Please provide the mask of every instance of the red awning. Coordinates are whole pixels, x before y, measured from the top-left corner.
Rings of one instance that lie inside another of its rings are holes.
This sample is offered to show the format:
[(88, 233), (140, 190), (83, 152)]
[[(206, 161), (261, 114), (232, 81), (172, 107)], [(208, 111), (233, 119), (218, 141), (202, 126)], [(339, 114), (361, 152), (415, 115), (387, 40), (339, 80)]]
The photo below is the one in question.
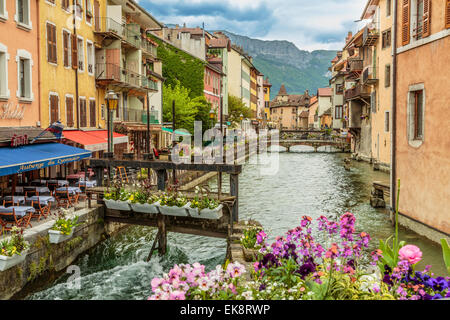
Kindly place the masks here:
[[(64, 131), (63, 134), (64, 138), (75, 142), (84, 146), (85, 149), (91, 151), (106, 151), (108, 143), (107, 130), (84, 131), (78, 130), (72, 131)], [(128, 136), (113, 132), (113, 140), (114, 144), (128, 143)]]

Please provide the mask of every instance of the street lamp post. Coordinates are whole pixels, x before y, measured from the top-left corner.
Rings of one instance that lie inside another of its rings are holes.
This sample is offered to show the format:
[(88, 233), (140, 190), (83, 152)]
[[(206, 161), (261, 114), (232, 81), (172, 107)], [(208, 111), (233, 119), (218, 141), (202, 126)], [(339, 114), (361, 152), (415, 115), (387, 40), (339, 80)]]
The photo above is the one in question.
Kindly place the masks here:
[(114, 149), (113, 140), (112, 115), (111, 111), (113, 111), (117, 109), (118, 103), (118, 97), (116, 93), (112, 90), (110, 90), (106, 93), (105, 98), (107, 105), (107, 116), (108, 146), (108, 156), (112, 157), (113, 155)]
[(209, 115), (210, 115), (211, 123), (211, 130), (214, 126), (214, 124), (215, 112), (212, 110), (214, 109), (211, 109)]

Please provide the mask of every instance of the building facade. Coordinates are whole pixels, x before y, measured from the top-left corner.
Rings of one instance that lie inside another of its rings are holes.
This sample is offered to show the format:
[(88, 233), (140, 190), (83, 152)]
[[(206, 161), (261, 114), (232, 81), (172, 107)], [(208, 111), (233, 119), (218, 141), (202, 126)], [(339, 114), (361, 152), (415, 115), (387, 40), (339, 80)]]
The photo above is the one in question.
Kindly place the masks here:
[(319, 88), (317, 92), (317, 98), (318, 102), (317, 113), (319, 120), (319, 127), (322, 129), (327, 128), (331, 128), (332, 122), (331, 116), (332, 104), (332, 88)]
[(304, 111), (309, 112), (310, 97), (307, 91), (302, 95), (289, 95), (283, 83), (278, 94), (270, 103), (270, 117), (273, 127), (280, 130), (291, 130), (306, 129), (308, 128), (308, 124), (307, 120), (302, 122), (300, 120), (300, 116)]
[(0, 122), (0, 127), (38, 127), (46, 124), (41, 124), (39, 89), (39, 77), (40, 71), (39, 46), (38, 39), (40, 31), (38, 2), (33, 0), (19, 1), (0, 0)]
[(450, 196), (450, 161), (448, 157), (450, 129), (445, 117), (449, 110), (450, 93), (448, 89), (448, 76), (450, 72), (450, 1), (433, 1), (430, 7), (431, 1), (406, 0), (398, 2), (396, 57), (397, 67), (394, 83), (396, 90), (394, 109), (395, 114), (393, 131), (394, 159), (391, 186), (391, 195), (396, 195), (397, 180), (401, 180), (401, 189), (399, 207), (400, 214), (418, 223), (418, 230), (423, 229), (423, 225), (428, 226), (428, 230), (439, 232), (435, 239), (450, 235), (450, 223), (447, 203)]

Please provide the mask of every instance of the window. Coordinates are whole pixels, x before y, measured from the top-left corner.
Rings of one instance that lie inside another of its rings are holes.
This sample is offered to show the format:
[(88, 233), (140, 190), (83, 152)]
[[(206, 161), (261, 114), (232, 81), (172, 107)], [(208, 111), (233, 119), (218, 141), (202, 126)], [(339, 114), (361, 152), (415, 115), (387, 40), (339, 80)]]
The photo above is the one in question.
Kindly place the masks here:
[(92, 13), (92, 9), (91, 2), (90, 0), (86, 0), (85, 6), (86, 10), (86, 22), (89, 24), (93, 23), (92, 22), (92, 17), (93, 17)]
[(86, 100), (84, 97), (80, 97), (79, 101), (80, 115), (80, 127), (87, 127), (87, 111)]
[(8, 61), (9, 57), (7, 51), (7, 47), (3, 45), (0, 42), (0, 99), (9, 99), (9, 95), (10, 95), (8, 88)]
[(392, 1), (391, 0), (387, 0), (386, 3), (386, 15), (387, 17), (391, 16)]
[(450, 0), (446, 0), (445, 17), (445, 28), (450, 28)]
[(64, 30), (63, 31), (63, 55), (64, 67), (70, 67), (71, 65), (71, 35), (68, 31)]
[(376, 97), (377, 99), (376, 91), (372, 91), (371, 94), (371, 99), (370, 103), (371, 111), (372, 113), (376, 113), (377, 111), (377, 104)]
[(94, 64), (95, 56), (93, 43), (89, 41), (87, 41), (87, 63), (88, 73), (91, 75), (93, 75), (94, 71)]
[(6, 0), (0, 0), (0, 20), (3, 19), (8, 19), (8, 13), (6, 9)]
[(29, 0), (16, 0), (16, 15), (15, 19), (18, 24), (31, 28), (30, 13), (30, 5)]
[(106, 108), (105, 104), (102, 104), (101, 107), (101, 119), (104, 120), (105, 120), (106, 116)]
[(69, 9), (70, 4), (70, 0), (62, 0), (61, 3), (61, 7), (66, 11), (70, 10)]
[(77, 41), (78, 62), (78, 69), (80, 72), (84, 72), (84, 47), (83, 38), (78, 38)]
[(56, 64), (57, 62), (57, 58), (56, 37), (56, 26), (52, 24), (47, 22), (47, 60), (48, 62)]
[(91, 99), (89, 101), (90, 122), (90, 127), (96, 127), (96, 101)]
[(83, 6), (82, 5), (82, 0), (75, 0), (76, 13), (76, 17), (79, 19), (82, 19)]
[(413, 147), (420, 147), (424, 140), (425, 128), (425, 118), (426, 94), (425, 88), (423, 84), (410, 85), (407, 100), (407, 128), (408, 140), (409, 144)]
[(74, 127), (74, 114), (73, 97), (71, 96), (66, 96), (66, 119), (67, 127)]
[(414, 107), (414, 140), (422, 140), (423, 138), (423, 90), (413, 91)]
[(390, 87), (391, 77), (391, 67), (390, 65), (386, 65), (385, 68), (385, 87)]
[(17, 66), (17, 73), (18, 85), (17, 96), (20, 100), (25, 101), (29, 101), (33, 100), (32, 85), (32, 65), (33, 63), (31, 58), (31, 54), (25, 50), (18, 49), (16, 58)]
[(417, 0), (416, 14), (417, 18), (416, 31), (416, 39), (421, 39), (423, 34), (424, 20), (424, 0)]
[(50, 93), (49, 101), (50, 107), (50, 124), (53, 124), (54, 122), (59, 121), (59, 96), (55, 93)]
[(335, 106), (335, 119), (342, 119), (343, 107), (342, 105), (339, 105)]
[(386, 111), (385, 114), (385, 116), (384, 129), (386, 133), (390, 131), (390, 124), (389, 111)]
[(343, 84), (336, 84), (336, 94), (343, 94), (343, 90), (344, 86)]
[(382, 33), (382, 49), (383, 49), (387, 48), (391, 46), (391, 29), (387, 30)]

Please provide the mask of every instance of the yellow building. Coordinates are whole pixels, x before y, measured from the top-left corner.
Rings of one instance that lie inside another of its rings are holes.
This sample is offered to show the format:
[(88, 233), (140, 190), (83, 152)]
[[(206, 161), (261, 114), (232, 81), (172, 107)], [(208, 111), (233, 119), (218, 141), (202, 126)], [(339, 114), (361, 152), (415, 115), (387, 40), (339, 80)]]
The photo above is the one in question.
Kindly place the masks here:
[(100, 107), (100, 100), (96, 89), (95, 74), (95, 57), (94, 12), (99, 13), (106, 2), (93, 0), (77, 1), (78, 5), (75, 7), (71, 5), (71, 1), (64, 0), (60, 1), (39, 1), (40, 56), (40, 99), (41, 127), (46, 128), (52, 123), (59, 120), (68, 129), (88, 129), (105, 128), (105, 122)]
[[(391, 81), (392, 57), (391, 34), (393, 19), (393, 2), (388, 0), (369, 0), (362, 15), (361, 19), (369, 19), (369, 23), (365, 28), (365, 34), (371, 35), (372, 41), (364, 41), (362, 50), (365, 50), (364, 54), (373, 57), (365, 67), (362, 74), (362, 80), (365, 85), (370, 86), (371, 100), (371, 131), (372, 155), (374, 163), (381, 169), (385, 171), (390, 171), (391, 142), (390, 131), (390, 113), (392, 100)], [(370, 40), (369, 35), (364, 38)]]
[(264, 109), (265, 115), (264, 119), (268, 122), (270, 122), (270, 107), (269, 109), (271, 89), (272, 86), (269, 81), (269, 80), (268, 76), (264, 81), (263, 85), (264, 89), (264, 105), (265, 105)]

